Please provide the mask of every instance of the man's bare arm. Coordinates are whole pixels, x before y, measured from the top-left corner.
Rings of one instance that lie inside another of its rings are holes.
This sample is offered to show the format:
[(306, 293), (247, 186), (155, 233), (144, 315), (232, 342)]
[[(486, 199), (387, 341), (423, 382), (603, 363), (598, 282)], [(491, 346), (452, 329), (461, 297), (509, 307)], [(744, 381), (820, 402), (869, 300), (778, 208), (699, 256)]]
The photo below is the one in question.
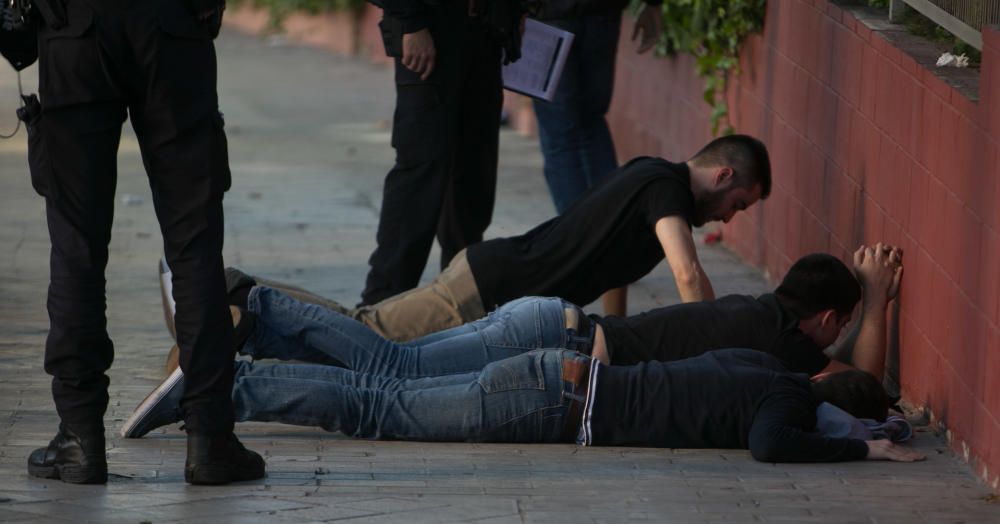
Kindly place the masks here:
[(847, 336), (838, 344), (831, 348), (830, 354), (833, 358), (851, 363), (855, 367), (871, 374), (880, 380), (883, 378), (885, 366), (887, 326), (887, 304), (897, 295), (902, 275), (901, 250), (880, 243), (873, 247), (862, 246), (854, 255), (854, 268), (863, 289), (861, 317)]
[(655, 225), (655, 232), (672, 272), (681, 298), (682, 302), (690, 302), (706, 300), (713, 300), (715, 296), (713, 288), (698, 259), (696, 249), (689, 224), (683, 218), (675, 216), (668, 216), (658, 220)]

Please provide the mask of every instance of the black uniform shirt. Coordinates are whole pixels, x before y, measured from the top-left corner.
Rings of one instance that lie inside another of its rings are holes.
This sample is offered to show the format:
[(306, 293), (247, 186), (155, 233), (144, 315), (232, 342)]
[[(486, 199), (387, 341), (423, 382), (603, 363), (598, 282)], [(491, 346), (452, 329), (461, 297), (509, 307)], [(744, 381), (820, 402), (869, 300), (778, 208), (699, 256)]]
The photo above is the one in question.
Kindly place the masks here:
[(824, 437), (815, 433), (817, 400), (812, 393), (808, 375), (789, 373), (775, 357), (758, 351), (743, 349), (726, 349), (675, 362), (647, 362), (632, 366), (599, 366), (589, 428), (592, 445), (646, 446), (676, 448), (716, 448), (749, 449), (755, 459), (768, 462), (835, 461), (863, 459), (868, 453), (867, 445), (862, 440)]
[(694, 213), (694, 198), (690, 188), (690, 175), (686, 164), (675, 164), (660, 158), (642, 157), (628, 163), (600, 184), (592, 188), (560, 216), (555, 217), (520, 236), (490, 240), (468, 247), (467, 257), (485, 309), (489, 311), (508, 301), (525, 296), (558, 296), (577, 304), (588, 304), (608, 290), (632, 283), (650, 271), (665, 257), (654, 231), (656, 221), (668, 216), (680, 216), (690, 224)]
[(799, 319), (780, 304), (774, 294), (766, 294), (756, 298), (745, 295), (731, 295), (712, 301), (679, 304), (660, 308), (625, 318), (612, 317), (596, 318), (604, 330), (607, 346), (613, 365), (629, 365), (651, 360), (670, 361), (696, 356), (711, 350), (736, 347), (752, 349), (769, 353), (780, 359), (788, 370), (815, 375), (827, 366), (830, 360), (815, 343), (798, 328)]

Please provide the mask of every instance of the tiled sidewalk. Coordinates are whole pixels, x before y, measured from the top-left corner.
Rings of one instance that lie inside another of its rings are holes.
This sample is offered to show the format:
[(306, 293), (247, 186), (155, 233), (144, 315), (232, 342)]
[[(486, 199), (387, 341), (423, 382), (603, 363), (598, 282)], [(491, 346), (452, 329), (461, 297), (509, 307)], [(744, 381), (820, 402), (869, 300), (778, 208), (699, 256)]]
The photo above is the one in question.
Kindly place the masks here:
[[(158, 381), (170, 339), (162, 323), (156, 277), (160, 240), (134, 137), (126, 136), (121, 149), (119, 190), (109, 276), (109, 328), (117, 350), (107, 422), (112, 479), (106, 487), (73, 486), (29, 478), (24, 470), (27, 453), (49, 439), (57, 424), (40, 358), (46, 329), (47, 242), (42, 201), (29, 188), (24, 133), (0, 145), (0, 310), (0, 521), (151, 522), (178, 521), (239, 522), (390, 521), (569, 522), (643, 520), (682, 522), (999, 522), (1000, 510), (987, 491), (933, 434), (920, 433), (916, 445), (930, 457), (921, 464), (855, 463), (827, 465), (772, 465), (753, 462), (746, 452), (574, 447), (570, 445), (466, 445), (354, 441), (316, 430), (279, 425), (243, 424), (236, 429), (248, 446), (267, 455), (268, 477), (264, 481), (214, 488), (189, 486), (183, 483), (184, 437), (174, 426), (139, 440), (123, 441), (116, 433), (132, 408)], [(373, 244), (382, 179), (392, 160), (388, 127), (393, 105), (392, 77), (388, 70), (306, 49), (226, 32), (219, 41), (221, 102), (227, 120), (234, 185), (227, 197), (227, 261), (254, 272), (293, 281), (349, 304), (357, 300)], [(517, 234), (553, 213), (540, 171), (541, 160), (535, 142), (505, 133), (502, 140), (500, 189), (491, 236)], [(718, 292), (757, 293), (768, 288), (759, 274), (720, 248), (702, 246), (701, 253)], [(670, 277), (662, 267), (632, 290), (631, 307), (635, 311), (678, 300)], [(0, 73), (0, 132), (11, 124), (16, 79), (5, 66)], [(436, 269), (435, 252), (427, 276)], [(24, 78), (33, 87), (33, 70)]]

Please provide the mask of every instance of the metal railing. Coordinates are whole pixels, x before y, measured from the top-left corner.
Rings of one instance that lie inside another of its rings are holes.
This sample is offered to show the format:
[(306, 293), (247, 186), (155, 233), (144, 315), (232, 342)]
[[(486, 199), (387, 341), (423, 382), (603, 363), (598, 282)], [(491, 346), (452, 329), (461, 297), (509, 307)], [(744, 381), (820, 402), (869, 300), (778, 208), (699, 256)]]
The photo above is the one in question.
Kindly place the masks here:
[(982, 50), (982, 29), (985, 25), (1000, 24), (1000, 0), (890, 0), (890, 19), (895, 21), (904, 8), (904, 4), (911, 7), (956, 36), (979, 50)]

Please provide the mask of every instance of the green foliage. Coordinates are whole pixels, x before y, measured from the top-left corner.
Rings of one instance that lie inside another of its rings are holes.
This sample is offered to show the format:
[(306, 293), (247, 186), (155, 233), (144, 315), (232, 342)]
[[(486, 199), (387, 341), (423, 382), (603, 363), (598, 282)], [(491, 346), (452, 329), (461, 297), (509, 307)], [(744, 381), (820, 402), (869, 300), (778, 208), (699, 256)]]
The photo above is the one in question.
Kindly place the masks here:
[(663, 18), (663, 32), (657, 52), (662, 55), (672, 55), (679, 52), (691, 53), (696, 59), (696, 72), (705, 80), (703, 98), (712, 108), (710, 119), (713, 135), (717, 135), (723, 122), (727, 122), (724, 133), (729, 135), (734, 130), (728, 125), (728, 109), (725, 99), (726, 88), (730, 74), (738, 74), (739, 54), (742, 41), (748, 34), (760, 32), (763, 28), (766, 0), (667, 0), (662, 4)]
[(255, 7), (267, 9), (270, 15), (270, 23), (273, 30), (280, 30), (282, 21), (292, 12), (299, 11), (314, 14), (326, 11), (356, 11), (363, 8), (366, 0), (234, 0), (229, 1), (234, 4), (247, 3)]

